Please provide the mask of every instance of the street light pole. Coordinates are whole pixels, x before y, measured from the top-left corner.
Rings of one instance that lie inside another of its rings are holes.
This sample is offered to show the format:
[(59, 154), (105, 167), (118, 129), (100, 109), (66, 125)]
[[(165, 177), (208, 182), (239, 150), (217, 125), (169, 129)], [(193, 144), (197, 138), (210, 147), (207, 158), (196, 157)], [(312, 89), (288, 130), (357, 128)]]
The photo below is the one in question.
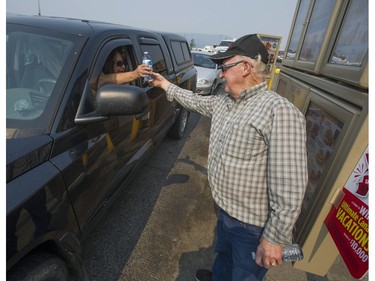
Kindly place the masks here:
[(40, 7), (40, 0), (38, 0), (38, 15), (41, 16)]

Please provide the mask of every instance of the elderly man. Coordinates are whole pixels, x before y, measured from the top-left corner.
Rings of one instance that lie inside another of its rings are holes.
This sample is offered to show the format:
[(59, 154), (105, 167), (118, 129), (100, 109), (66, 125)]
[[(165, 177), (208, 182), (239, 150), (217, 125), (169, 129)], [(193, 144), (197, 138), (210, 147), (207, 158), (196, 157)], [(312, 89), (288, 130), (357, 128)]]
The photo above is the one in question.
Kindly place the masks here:
[(181, 89), (170, 83), (159, 74), (153, 73), (153, 80), (150, 84), (164, 89), (169, 100), (176, 100), (187, 109), (197, 112), (212, 119), (211, 124), (208, 163), (208, 178), (213, 198), (220, 209), (217, 224), (216, 257), (212, 271), (201, 269), (196, 272), (196, 281), (220, 280), (227, 281), (262, 280), (268, 269), (272, 266), (282, 265), (282, 248), (292, 242), (292, 230), (299, 215), (307, 181), (306, 140), (305, 118), (294, 105), (276, 93), (268, 90), (265, 80), (269, 53), (255, 33), (241, 37), (232, 44), (226, 52), (214, 55), (210, 58), (222, 68), (221, 77), (226, 81), (224, 92), (214, 96), (201, 96), (189, 91)]

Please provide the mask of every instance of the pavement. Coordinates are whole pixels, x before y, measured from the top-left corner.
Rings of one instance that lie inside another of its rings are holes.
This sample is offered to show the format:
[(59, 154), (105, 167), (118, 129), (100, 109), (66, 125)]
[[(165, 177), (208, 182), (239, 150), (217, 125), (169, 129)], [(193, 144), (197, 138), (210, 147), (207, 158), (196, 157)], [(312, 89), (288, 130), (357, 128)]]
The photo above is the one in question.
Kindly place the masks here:
[[(214, 248), (215, 240), (216, 211), (207, 180), (207, 156), (210, 120), (201, 116), (197, 124), (188, 137), (165, 181), (161, 182), (160, 192), (149, 216), (125, 262), (108, 270), (119, 272), (113, 277), (106, 276), (105, 280), (122, 281), (193, 281), (195, 272), (199, 268), (211, 269), (215, 256)], [(340, 257), (336, 261), (325, 276), (321, 276), (295, 269), (291, 264), (285, 263), (281, 266), (275, 267), (269, 270), (264, 281), (354, 281)], [(116, 259), (120, 260), (124, 254), (125, 245), (120, 244), (125, 235), (122, 230), (118, 232), (115, 224), (110, 223), (105, 232), (111, 227), (117, 238), (116, 249)], [(106, 263), (107, 256), (103, 255), (89, 255), (91, 261), (103, 256), (99, 271), (105, 271), (107, 266), (112, 266), (113, 262)], [(164, 164), (159, 161), (154, 163), (151, 159), (146, 166), (151, 173), (154, 168)], [(89, 281), (101, 281), (105, 279), (92, 277)], [(144, 191), (144, 199), (148, 195)], [(368, 281), (368, 275), (363, 280)]]

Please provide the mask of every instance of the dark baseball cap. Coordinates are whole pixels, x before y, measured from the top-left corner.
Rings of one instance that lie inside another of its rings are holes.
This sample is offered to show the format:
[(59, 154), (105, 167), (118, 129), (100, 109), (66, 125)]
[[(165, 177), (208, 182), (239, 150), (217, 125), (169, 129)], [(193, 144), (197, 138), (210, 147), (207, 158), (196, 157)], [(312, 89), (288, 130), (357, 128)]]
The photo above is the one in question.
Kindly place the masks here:
[(268, 63), (268, 52), (266, 48), (256, 34), (249, 34), (251, 35), (246, 35), (238, 39), (229, 46), (225, 52), (215, 54), (210, 57), (212, 61), (213, 61), (217, 64), (221, 65), (225, 59), (232, 57), (236, 55), (241, 55), (249, 57), (255, 59), (260, 53), (261, 57), (261, 61), (266, 64)]

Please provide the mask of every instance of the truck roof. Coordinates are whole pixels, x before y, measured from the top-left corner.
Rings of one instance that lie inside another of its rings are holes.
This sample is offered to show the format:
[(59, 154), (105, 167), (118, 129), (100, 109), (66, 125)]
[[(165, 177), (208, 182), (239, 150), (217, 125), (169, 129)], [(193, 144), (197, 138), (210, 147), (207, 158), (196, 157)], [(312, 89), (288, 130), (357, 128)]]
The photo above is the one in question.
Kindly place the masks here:
[[(97, 34), (104, 32), (118, 32), (125, 29), (128, 31), (133, 31), (139, 30), (141, 29), (125, 25), (98, 21), (81, 19), (71, 18), (58, 17), (46, 16), (38, 16), (22, 15), (7, 13), (6, 19), (7, 23), (22, 24), (29, 25), (46, 29), (50, 29), (66, 33), (75, 34), (88, 37), (92, 36), (94, 33)], [(142, 30), (148, 32), (155, 34), (155, 32), (150, 30)]]

